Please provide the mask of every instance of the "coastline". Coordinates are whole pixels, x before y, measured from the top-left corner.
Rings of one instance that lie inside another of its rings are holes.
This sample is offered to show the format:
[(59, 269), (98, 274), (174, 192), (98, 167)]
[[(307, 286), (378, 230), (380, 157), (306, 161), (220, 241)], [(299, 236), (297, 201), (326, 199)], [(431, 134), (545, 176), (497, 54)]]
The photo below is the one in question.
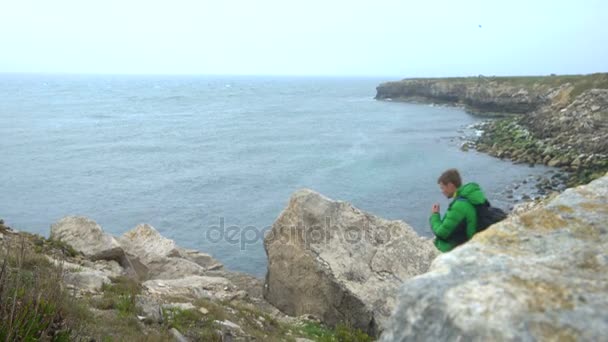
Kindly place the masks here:
[(587, 183), (602, 176), (608, 169), (608, 144), (604, 142), (608, 137), (608, 73), (599, 74), (534, 77), (484, 77), (421, 79), (406, 79), (401, 81), (381, 83), (377, 88), (376, 100), (384, 100), (454, 106), (462, 108), (470, 114), (489, 119), (475, 127), (484, 133), (478, 138), (463, 142), (462, 150), (474, 149), (498, 158), (531, 165), (545, 165), (558, 168), (564, 177), (558, 176), (549, 180), (540, 180), (539, 188), (543, 191), (563, 190), (566, 185), (570, 187)]

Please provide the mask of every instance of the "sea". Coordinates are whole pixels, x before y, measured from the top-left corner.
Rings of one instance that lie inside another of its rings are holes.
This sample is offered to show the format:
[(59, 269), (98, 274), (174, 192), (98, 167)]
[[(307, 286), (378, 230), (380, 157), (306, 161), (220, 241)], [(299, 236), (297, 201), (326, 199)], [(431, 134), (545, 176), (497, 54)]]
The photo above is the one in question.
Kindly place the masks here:
[(510, 163), (475, 151), (461, 151), (462, 142), (481, 133), (473, 126), (482, 120), (459, 108), (374, 100), (378, 83), (396, 79), (308, 77), (9, 74), (0, 74), (0, 218), (15, 229), (48, 236), (51, 224), (68, 215), (86, 216), (95, 221), (109, 234), (120, 235), (142, 223), (149, 224), (182, 247), (195, 249), (211, 254), (229, 269), (263, 277), (268, 267), (262, 239), (297, 189), (309, 188), (335, 200), (347, 201), (362, 210), (384, 218), (404, 220), (423, 236), (430, 236), (428, 217), (433, 203), (441, 203), (442, 213), (450, 202), (442, 196), (436, 180), (444, 169), (459, 168), (465, 182), (478, 182), (493, 204), (507, 209), (517, 201), (508, 188), (554, 171), (549, 168)]

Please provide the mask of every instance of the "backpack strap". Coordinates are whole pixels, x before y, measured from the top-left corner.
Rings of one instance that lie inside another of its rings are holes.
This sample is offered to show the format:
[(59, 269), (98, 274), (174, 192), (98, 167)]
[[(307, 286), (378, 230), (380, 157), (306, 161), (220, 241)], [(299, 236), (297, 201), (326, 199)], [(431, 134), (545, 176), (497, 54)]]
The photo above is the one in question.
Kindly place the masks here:
[(473, 207), (477, 208), (478, 206), (482, 206), (491, 207), (491, 206), (490, 202), (486, 199), (484, 203), (475, 205), (470, 202), (467, 198), (460, 196), (458, 196), (455, 200), (465, 201), (471, 203), (472, 206), (473, 204)]
[[(464, 243), (469, 240), (466, 232), (467, 222), (466, 218), (465, 216), (459, 224), (458, 224), (453, 233), (456, 237), (455, 239), (456, 245), (459, 245)], [(450, 204), (450, 208), (457, 201), (471, 202), (466, 198), (461, 196), (457, 196)]]

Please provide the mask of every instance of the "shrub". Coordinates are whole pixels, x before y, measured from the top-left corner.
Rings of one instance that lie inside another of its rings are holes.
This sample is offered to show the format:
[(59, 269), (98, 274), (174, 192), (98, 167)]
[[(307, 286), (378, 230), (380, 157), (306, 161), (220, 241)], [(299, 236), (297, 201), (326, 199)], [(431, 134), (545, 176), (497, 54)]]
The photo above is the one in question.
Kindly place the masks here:
[[(2, 323), (0, 327), (0, 341), (23, 340), (29, 341), (37, 340), (45, 336), (52, 336), (61, 329), (61, 325), (63, 321), (63, 313), (65, 294), (61, 287), (62, 269), (53, 265), (44, 257), (37, 255), (32, 255), (26, 248), (25, 240), (21, 239), (20, 245), (16, 246), (8, 245), (4, 256), (0, 256), (0, 319)], [(60, 333), (64, 336), (67, 332)]]

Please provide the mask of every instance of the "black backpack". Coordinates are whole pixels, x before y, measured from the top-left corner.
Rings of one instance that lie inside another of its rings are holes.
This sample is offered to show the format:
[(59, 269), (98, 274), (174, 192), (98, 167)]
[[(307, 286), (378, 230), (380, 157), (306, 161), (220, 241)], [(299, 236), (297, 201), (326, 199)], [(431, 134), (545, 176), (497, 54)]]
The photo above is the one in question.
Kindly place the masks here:
[[(473, 205), (475, 207), (477, 215), (477, 224), (476, 231), (479, 232), (483, 231), (491, 225), (503, 220), (508, 216), (502, 209), (496, 207), (492, 207), (487, 199), (483, 204)], [(467, 198), (462, 197), (458, 197), (457, 200), (462, 200), (470, 202)]]

